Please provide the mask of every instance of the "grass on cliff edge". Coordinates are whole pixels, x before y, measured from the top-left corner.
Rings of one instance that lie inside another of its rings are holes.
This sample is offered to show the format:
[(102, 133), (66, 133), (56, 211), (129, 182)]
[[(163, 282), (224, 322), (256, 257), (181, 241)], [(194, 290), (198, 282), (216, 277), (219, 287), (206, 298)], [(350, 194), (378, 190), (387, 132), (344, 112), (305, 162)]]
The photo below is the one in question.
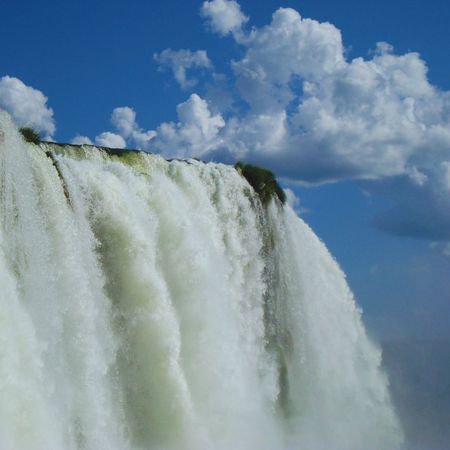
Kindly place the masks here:
[(258, 194), (263, 204), (267, 205), (273, 195), (276, 195), (280, 201), (284, 204), (286, 200), (286, 195), (285, 193), (278, 183), (274, 174), (268, 170), (260, 167), (242, 163), (243, 162), (237, 162), (234, 166), (239, 173), (246, 178), (249, 183)]
[(27, 142), (30, 142), (36, 144), (40, 144), (41, 140), (39, 133), (32, 128), (28, 127), (23, 127), (19, 129), (19, 130), (22, 135)]

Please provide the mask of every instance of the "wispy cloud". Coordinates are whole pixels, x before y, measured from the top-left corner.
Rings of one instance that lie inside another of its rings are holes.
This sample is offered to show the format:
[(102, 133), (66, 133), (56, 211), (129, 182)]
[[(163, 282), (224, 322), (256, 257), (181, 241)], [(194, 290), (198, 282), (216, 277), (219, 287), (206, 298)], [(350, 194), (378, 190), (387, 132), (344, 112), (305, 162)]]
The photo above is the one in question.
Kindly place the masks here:
[(154, 53), (154, 59), (159, 65), (159, 70), (171, 70), (175, 79), (179, 84), (181, 88), (186, 89), (194, 87), (198, 83), (198, 79), (194, 77), (188, 78), (186, 73), (190, 69), (211, 69), (212, 65), (205, 50), (192, 51), (183, 49), (175, 51), (171, 49), (166, 49), (159, 53)]
[(205, 18), (207, 25), (212, 31), (224, 36), (231, 33), (235, 36), (235, 38), (241, 35), (243, 25), (248, 21), (248, 17), (242, 13), (240, 5), (235, 0), (213, 0), (204, 2), (201, 9), (201, 15)]

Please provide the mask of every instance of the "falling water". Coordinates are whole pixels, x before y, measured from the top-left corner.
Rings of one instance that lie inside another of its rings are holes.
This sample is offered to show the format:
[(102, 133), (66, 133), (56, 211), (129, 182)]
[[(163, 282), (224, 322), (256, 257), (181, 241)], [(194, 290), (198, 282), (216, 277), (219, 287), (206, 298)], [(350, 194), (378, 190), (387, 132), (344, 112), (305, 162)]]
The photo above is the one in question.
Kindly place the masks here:
[(166, 161), (158, 156), (134, 152), (117, 155), (98, 148), (25, 143), (6, 114), (0, 113), (0, 446), (4, 450), (118, 449), (184, 450), (395, 450), (401, 447), (401, 434), (389, 397), (387, 381), (380, 369), (381, 353), (367, 338), (359, 312), (340, 268), (308, 226), (287, 207), (274, 200), (265, 208), (243, 177), (231, 167), (194, 161)]

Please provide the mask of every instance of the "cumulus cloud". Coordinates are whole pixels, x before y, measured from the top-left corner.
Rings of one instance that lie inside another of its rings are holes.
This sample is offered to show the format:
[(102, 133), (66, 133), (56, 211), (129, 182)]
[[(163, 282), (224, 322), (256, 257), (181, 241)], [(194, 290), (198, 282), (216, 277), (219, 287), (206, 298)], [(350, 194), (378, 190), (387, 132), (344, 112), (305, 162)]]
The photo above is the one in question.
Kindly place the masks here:
[(95, 137), (95, 144), (105, 147), (113, 148), (117, 148), (121, 149), (126, 147), (126, 142), (123, 137), (118, 134), (110, 132), (104, 132)]
[(233, 0), (212, 0), (210, 1), (205, 1), (202, 6), (201, 11), (201, 15), (206, 19), (207, 23), (211, 30), (221, 35), (226, 35), (230, 33), (234, 34), (236, 37), (240, 35), (242, 31), (242, 26), (249, 20), (242, 12), (239, 4)]
[[(226, 122), (221, 115), (212, 113), (206, 100), (193, 93), (186, 102), (177, 105), (178, 122), (166, 122), (159, 125), (156, 130), (143, 130), (137, 124), (135, 111), (129, 107), (119, 107), (114, 109), (111, 117), (111, 121), (118, 133), (107, 131), (102, 133), (95, 138), (95, 144), (102, 146), (116, 148), (125, 148), (128, 142), (135, 148), (145, 150), (156, 151), (168, 158), (179, 158), (202, 157), (218, 149), (221, 145), (222, 140), (220, 133)], [(79, 144), (90, 143), (89, 137), (77, 136), (71, 142)]]
[[(234, 156), (269, 165), (285, 178), (313, 183), (329, 182), (344, 179), (365, 180), (404, 175), (412, 182), (424, 185), (426, 181), (425, 171), (430, 171), (435, 157), (440, 161), (448, 157), (450, 146), (450, 94), (440, 91), (428, 82), (426, 64), (416, 52), (396, 56), (388, 43), (379, 43), (369, 59), (346, 59), (340, 31), (331, 24), (303, 18), (293, 9), (281, 8), (273, 14), (271, 23), (261, 28), (254, 28), (243, 38), (235, 39), (245, 48), (244, 57), (231, 63), (241, 101), (246, 103), (245, 113), (229, 117), (220, 131), (221, 138), (214, 141), (219, 147), (214, 148), (208, 139), (207, 151), (228, 152)], [(205, 2), (201, 13), (210, 20), (221, 17), (218, 11), (227, 7), (242, 14), (238, 3), (223, 2)], [(201, 143), (196, 142), (196, 154)]]
[(101, 146), (115, 148), (120, 148), (131, 147), (140, 150), (148, 150), (152, 140), (156, 136), (156, 132), (152, 130), (143, 130), (138, 124), (136, 120), (136, 113), (131, 107), (116, 107), (111, 114), (111, 122), (117, 132), (106, 131), (101, 133), (95, 137), (94, 142), (87, 136), (78, 135), (73, 138), (71, 143), (80, 145), (85, 144), (94, 144)]
[[(302, 18), (298, 12), (286, 7), (275, 12), (269, 25), (252, 31), (245, 41), (246, 52), (242, 59), (233, 63), (233, 69), (241, 96), (249, 106), (249, 112), (228, 124), (241, 132), (229, 134), (238, 137), (238, 142), (232, 140), (229, 147), (253, 160), (259, 160), (272, 166), (285, 177), (314, 183), (350, 179), (372, 179), (403, 174), (420, 175), (420, 166), (416, 166), (415, 160), (425, 147), (434, 152), (448, 152), (450, 145), (446, 132), (449, 128), (449, 95), (434, 88), (428, 81), (426, 65), (418, 54), (394, 55), (390, 46), (381, 43), (371, 59), (356, 58), (350, 61), (346, 60), (340, 31), (332, 25)], [(258, 139), (259, 133), (243, 135), (242, 130), (256, 130), (255, 124), (266, 122), (274, 139)]]
[(271, 24), (259, 29), (254, 28), (245, 41), (246, 53), (242, 60), (232, 63), (241, 95), (249, 104), (255, 112), (284, 109), (296, 97), (290, 82), (308, 80), (320, 81), (328, 75), (335, 73), (344, 66), (343, 46), (340, 32), (332, 25), (308, 19), (302, 19), (299, 13), (292, 9), (282, 8), (274, 13)]
[[(177, 121), (161, 124), (152, 131), (144, 131), (136, 123), (135, 113), (129, 108), (119, 108), (113, 112), (112, 121), (122, 138), (151, 151), (158, 151), (169, 157), (188, 157), (193, 156), (230, 162), (237, 159), (269, 167), (284, 179), (294, 183), (316, 184), (352, 180), (363, 184), (367, 191), (391, 197), (392, 209), (376, 219), (376, 226), (392, 234), (427, 238), (444, 242), (450, 239), (450, 176), (450, 93), (433, 86), (428, 79), (426, 62), (416, 53), (396, 54), (389, 43), (378, 43), (368, 56), (349, 59), (346, 54), (341, 33), (334, 25), (303, 17), (292, 8), (279, 8), (267, 25), (245, 31), (243, 26), (248, 20), (235, 0), (212, 0), (203, 2), (201, 13), (210, 28), (222, 36), (231, 34), (241, 49), (240, 58), (230, 62), (231, 71), (225, 77), (209, 80), (205, 95), (193, 94), (177, 107)], [(206, 53), (166, 50), (154, 58), (163, 66), (171, 69), (182, 87), (191, 87), (196, 80), (187, 76), (187, 70), (209, 67), (210, 63)]]
[(164, 70), (168, 69), (172, 71), (174, 77), (179, 84), (184, 89), (193, 88), (199, 81), (195, 78), (187, 78), (187, 70), (192, 69), (212, 69), (212, 64), (205, 50), (198, 50), (194, 52), (189, 50), (184, 49), (175, 51), (169, 48), (164, 50), (160, 53), (154, 53), (154, 59), (159, 65), (160, 70)]
[(93, 143), (89, 137), (81, 135), (77, 135), (71, 140), (71, 144), (80, 145), (92, 145)]
[(225, 126), (225, 122), (220, 114), (212, 114), (206, 101), (196, 94), (192, 94), (187, 101), (177, 106), (178, 123), (171, 122), (161, 124), (156, 131), (156, 136), (153, 146), (158, 150), (166, 157), (187, 158), (185, 157), (201, 157), (219, 148), (221, 144), (220, 131)]
[[(377, 226), (388, 233), (447, 241), (450, 236), (450, 193), (450, 93), (440, 90), (428, 81), (426, 62), (415, 52), (397, 55), (390, 43), (378, 43), (368, 57), (348, 60), (345, 53), (341, 33), (334, 25), (304, 18), (295, 10), (281, 7), (273, 14), (271, 22), (244, 35), (241, 28), (245, 20), (237, 21), (233, 27), (220, 24), (219, 7), (229, 2), (207, 2), (201, 10), (213, 29), (223, 35), (231, 32), (244, 51), (242, 59), (232, 62), (232, 68), (241, 101), (245, 103), (244, 113), (229, 117), (215, 140), (216, 148), (209, 147), (209, 151), (223, 154), (225, 149), (232, 157), (266, 165), (288, 180), (315, 184), (349, 179), (364, 182), (367, 189), (389, 196), (394, 207), (376, 219)], [(237, 3), (232, 9), (243, 15)]]
[(259, 162), (260, 160), (276, 158), (283, 151), (289, 140), (288, 130), (287, 115), (284, 110), (258, 114), (250, 113), (243, 118), (233, 117), (229, 119), (224, 130), (224, 141), (226, 149), (237, 159), (246, 159), (253, 162)]
[(40, 91), (24, 84), (19, 78), (5, 76), (0, 79), (0, 108), (6, 110), (12, 117), (18, 126), (29, 126), (44, 134), (46, 139), (50, 139), (55, 132), (55, 124), (53, 116), (53, 110), (47, 106), (47, 97)]
[(153, 130), (145, 131), (136, 123), (136, 113), (131, 107), (119, 107), (114, 109), (111, 118), (111, 122), (117, 129), (122, 137), (127, 140), (130, 141), (135, 148), (142, 150), (148, 149), (151, 141), (155, 136), (156, 134)]

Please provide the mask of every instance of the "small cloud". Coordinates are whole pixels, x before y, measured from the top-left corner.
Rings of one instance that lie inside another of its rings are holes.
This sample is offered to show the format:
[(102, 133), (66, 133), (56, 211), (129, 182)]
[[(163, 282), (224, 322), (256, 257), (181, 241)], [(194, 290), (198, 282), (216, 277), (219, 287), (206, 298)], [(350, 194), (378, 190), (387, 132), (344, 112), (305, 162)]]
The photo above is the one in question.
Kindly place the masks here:
[(120, 134), (125, 140), (129, 140), (132, 142), (133, 146), (140, 150), (144, 150), (149, 148), (150, 141), (156, 136), (156, 132), (152, 130), (146, 131), (140, 128), (136, 121), (136, 113), (131, 107), (117, 107), (112, 111), (111, 120), (112, 124), (116, 127)]
[(111, 121), (112, 123), (123, 137), (127, 137), (132, 134), (136, 127), (136, 113), (132, 108), (128, 107), (116, 107), (113, 111), (111, 117)]
[(78, 145), (91, 145), (93, 144), (90, 138), (86, 136), (78, 135), (71, 140), (72, 145), (73, 144)]
[(5, 76), (0, 79), (0, 108), (8, 112), (19, 127), (28, 126), (33, 128), (42, 133), (46, 134), (45, 139), (51, 139), (55, 131), (55, 124), (53, 116), (53, 110), (47, 106), (47, 97), (40, 91), (24, 84), (19, 78)]
[(168, 69), (172, 71), (174, 77), (181, 87), (181, 88), (186, 89), (191, 88), (197, 84), (198, 80), (195, 78), (187, 78), (187, 71), (191, 69), (212, 69), (212, 64), (205, 50), (201, 50), (193, 51), (184, 49), (175, 51), (169, 48), (164, 50), (160, 53), (154, 53), (154, 59), (159, 65), (159, 70), (164, 70)]
[[(127, 142), (129, 142), (133, 148), (140, 150), (148, 150), (152, 140), (156, 136), (156, 132), (152, 130), (146, 131), (140, 128), (136, 121), (136, 113), (131, 107), (118, 107), (113, 110), (111, 117), (111, 122), (119, 133), (107, 131), (100, 134), (95, 138), (95, 144), (102, 146), (114, 148), (123, 148), (127, 147)], [(71, 143), (80, 145), (85, 144), (93, 144), (92, 140), (86, 136), (78, 135), (72, 139)]]
[(390, 44), (386, 42), (382, 41), (376, 43), (376, 48), (370, 52), (368, 53), (371, 55), (376, 55), (380, 56), (393, 53), (394, 49), (394, 47)]
[(212, 31), (224, 36), (230, 33), (234, 34), (236, 38), (242, 31), (242, 27), (249, 19), (242, 12), (239, 4), (233, 0), (213, 0), (211, 1), (205, 1), (202, 6), (201, 10), (201, 14), (206, 20), (208, 25)]
[(181, 158), (190, 157), (200, 157), (209, 152), (218, 148), (221, 142), (219, 133), (225, 125), (225, 121), (220, 114), (215, 114), (211, 113), (207, 102), (196, 94), (192, 94), (187, 101), (177, 106), (178, 123), (171, 122), (161, 124), (157, 130), (157, 135), (153, 144), (164, 156)]
[(100, 146), (112, 148), (117, 148), (121, 149), (126, 147), (126, 142), (123, 137), (117, 134), (110, 132), (104, 132), (95, 137), (95, 143)]
[(416, 166), (411, 168), (407, 169), (407, 173), (411, 181), (415, 184), (419, 186), (423, 186), (426, 182), (428, 178), (425, 174), (418, 170)]

